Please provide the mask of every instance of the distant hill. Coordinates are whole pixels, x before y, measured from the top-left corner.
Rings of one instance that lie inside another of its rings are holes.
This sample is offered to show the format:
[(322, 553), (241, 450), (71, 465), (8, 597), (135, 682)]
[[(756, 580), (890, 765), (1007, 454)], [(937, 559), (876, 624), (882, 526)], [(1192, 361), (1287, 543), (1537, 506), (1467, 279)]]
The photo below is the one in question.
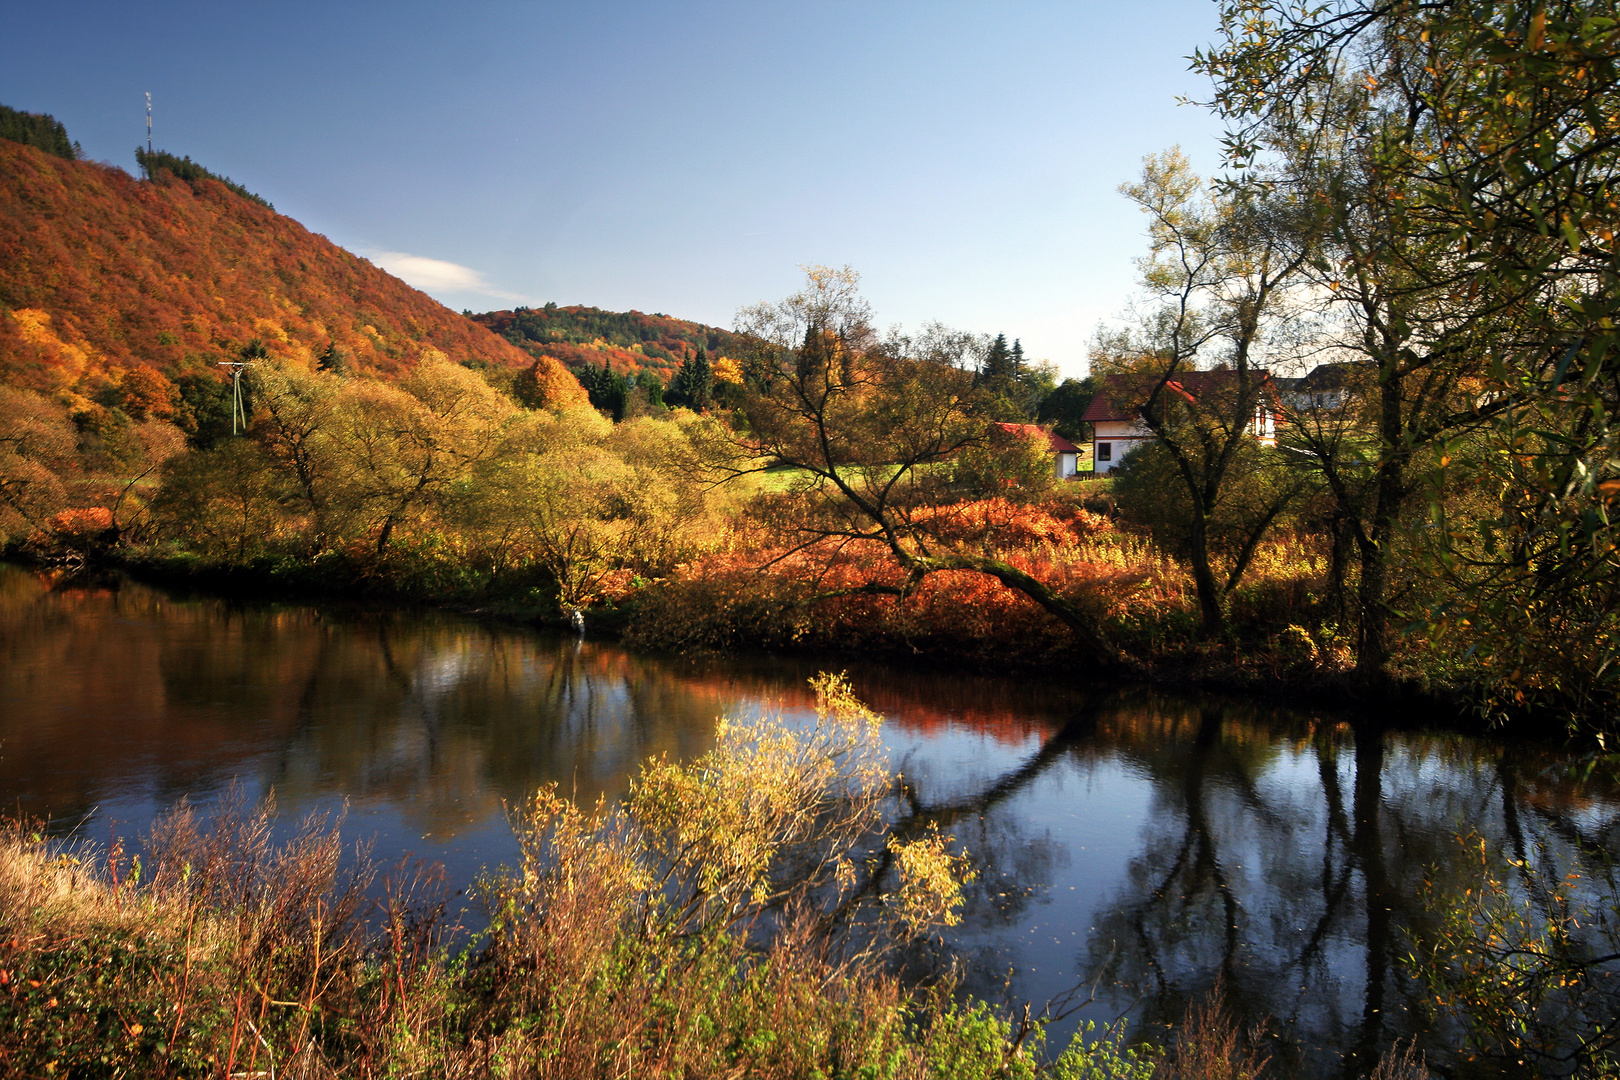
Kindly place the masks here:
[(556, 358), (575, 370), (585, 366), (599, 367), (605, 362), (620, 375), (635, 374), (646, 368), (658, 372), (666, 384), (687, 354), (703, 348), (712, 361), (734, 352), (735, 336), (728, 331), (660, 314), (618, 313), (587, 306), (560, 306), (550, 302), (542, 308), (520, 308), (473, 315), (472, 319), (534, 356)]
[[(259, 202), (241, 197), (207, 174), (184, 179), (165, 167), (145, 182), (113, 167), (57, 155), (0, 137), (0, 384), (111, 403), (127, 382), (150, 394), (188, 378), (222, 377), (216, 363), (257, 337), (272, 355), (313, 364), (323, 355), (350, 370), (389, 376), (407, 371), (431, 349), (468, 365), (512, 372), (536, 366), (537, 357)], [(555, 360), (541, 356), (537, 373), (548, 400), (584, 403), (583, 389)]]

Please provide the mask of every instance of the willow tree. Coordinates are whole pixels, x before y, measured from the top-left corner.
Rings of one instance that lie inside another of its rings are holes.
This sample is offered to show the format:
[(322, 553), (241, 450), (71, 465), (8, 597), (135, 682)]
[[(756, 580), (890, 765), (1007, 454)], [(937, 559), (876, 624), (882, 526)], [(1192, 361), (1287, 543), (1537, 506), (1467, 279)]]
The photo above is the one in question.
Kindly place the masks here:
[(906, 573), (900, 585), (870, 582), (855, 591), (907, 597), (928, 574), (951, 570), (983, 573), (1024, 594), (1069, 627), (1089, 660), (1102, 667), (1119, 667), (1124, 661), (1102, 633), (1096, 613), (1007, 562), (937, 541), (919, 510), (947, 497), (949, 467), (959, 453), (986, 443), (991, 425), (972, 371), (951, 361), (966, 358), (969, 339), (934, 329), (923, 340), (881, 339), (872, 328), (870, 308), (859, 293), (856, 272), (809, 266), (804, 288), (778, 303), (763, 303), (740, 311), (737, 322), (747, 387), (735, 420), (735, 446), (744, 460), (728, 468), (734, 475), (785, 466), (798, 472), (788, 496), (792, 517), (788, 523), (805, 548), (819, 543), (878, 545)]
[(318, 443), (329, 493), (324, 502), (332, 519), (348, 535), (369, 537), (376, 557), (382, 558), (398, 528), (429, 514), (459, 485), (470, 481), (480, 463), (502, 448), (506, 428), (519, 409), (475, 373), (440, 356), (430, 356), (397, 385), (368, 380), (345, 382), (333, 402), (330, 436)]

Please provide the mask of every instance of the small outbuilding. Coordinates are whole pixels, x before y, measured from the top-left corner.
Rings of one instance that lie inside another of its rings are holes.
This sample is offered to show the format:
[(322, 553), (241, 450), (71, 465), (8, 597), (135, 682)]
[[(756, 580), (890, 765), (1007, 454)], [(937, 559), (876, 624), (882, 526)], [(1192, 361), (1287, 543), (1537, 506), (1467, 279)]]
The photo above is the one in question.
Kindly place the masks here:
[(994, 423), (993, 428), (1014, 438), (1032, 438), (1038, 435), (1046, 438), (1053, 461), (1055, 477), (1060, 480), (1072, 479), (1079, 471), (1080, 448), (1062, 436), (1033, 424), (1002, 423)]

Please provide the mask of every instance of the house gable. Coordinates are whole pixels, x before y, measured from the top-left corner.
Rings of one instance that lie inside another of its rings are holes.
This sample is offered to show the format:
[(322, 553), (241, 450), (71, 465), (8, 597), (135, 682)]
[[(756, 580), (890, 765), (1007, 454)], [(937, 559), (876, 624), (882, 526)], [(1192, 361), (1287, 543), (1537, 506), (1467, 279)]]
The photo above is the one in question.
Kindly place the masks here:
[[(1159, 376), (1145, 373), (1107, 375), (1081, 419), (1093, 424), (1094, 471), (1102, 475), (1113, 470), (1126, 455), (1156, 438), (1141, 416), (1146, 400), (1160, 384)], [(1235, 384), (1236, 372), (1228, 370), (1178, 372), (1163, 384), (1163, 392), (1180, 398), (1190, 403), (1223, 392)], [(1258, 369), (1255, 373), (1261, 384), (1261, 401), (1249, 425), (1251, 433), (1265, 445), (1275, 445), (1277, 388), (1267, 372)]]

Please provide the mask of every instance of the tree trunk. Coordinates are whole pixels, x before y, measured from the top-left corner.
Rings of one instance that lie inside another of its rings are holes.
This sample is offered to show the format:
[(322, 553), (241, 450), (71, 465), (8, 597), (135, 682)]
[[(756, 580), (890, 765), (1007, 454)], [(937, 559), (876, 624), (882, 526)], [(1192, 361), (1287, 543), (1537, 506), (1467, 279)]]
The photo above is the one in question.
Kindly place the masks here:
[(1201, 634), (1207, 639), (1217, 639), (1225, 633), (1226, 627), (1220, 584), (1211, 566), (1208, 539), (1208, 524), (1209, 514), (1195, 504), (1189, 541), (1191, 563), (1201, 614)]
[(1385, 681), (1392, 648), (1387, 600), (1388, 588), (1389, 551), (1404, 494), (1405, 451), (1402, 418), (1402, 386), (1400, 372), (1391, 369), (1382, 383), (1379, 428), (1381, 453), (1372, 519), (1361, 548), (1361, 578), (1358, 589), (1360, 627), (1356, 671), (1368, 684), (1379, 685)]

